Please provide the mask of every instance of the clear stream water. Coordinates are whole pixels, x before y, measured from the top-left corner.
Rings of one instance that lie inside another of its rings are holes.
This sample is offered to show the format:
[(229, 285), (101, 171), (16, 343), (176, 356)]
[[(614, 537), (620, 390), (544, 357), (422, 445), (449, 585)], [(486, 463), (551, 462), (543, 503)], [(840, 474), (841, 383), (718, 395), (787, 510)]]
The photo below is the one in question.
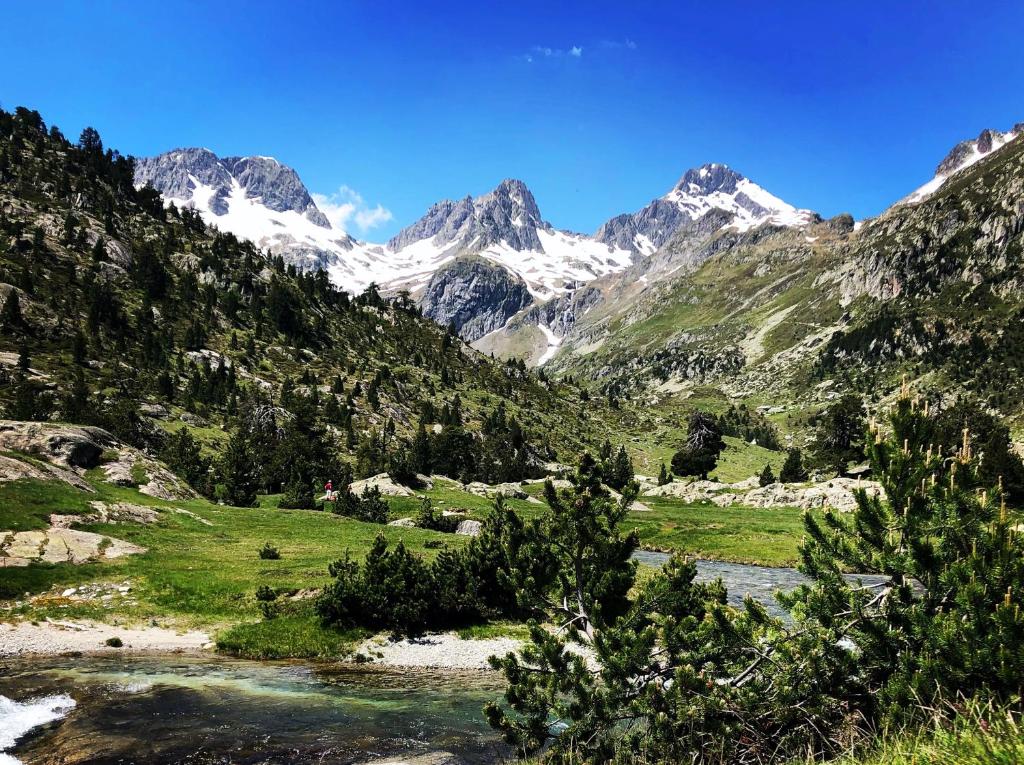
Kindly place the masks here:
[[(215, 657), (119, 657), (0, 661), (0, 764), (50, 765), (79, 763), (132, 765), (232, 763), (243, 764), (353, 763), (446, 751), (470, 765), (503, 760), (509, 753), (481, 716), (484, 703), (501, 698), (501, 679), (493, 674), (394, 670), (278, 662), (251, 662)], [(778, 614), (773, 592), (797, 587), (805, 578), (795, 570), (705, 561), (698, 562), (699, 580), (722, 578), (732, 603), (740, 603), (747, 592)], [(668, 554), (640, 551), (634, 556), (644, 565), (661, 566)]]

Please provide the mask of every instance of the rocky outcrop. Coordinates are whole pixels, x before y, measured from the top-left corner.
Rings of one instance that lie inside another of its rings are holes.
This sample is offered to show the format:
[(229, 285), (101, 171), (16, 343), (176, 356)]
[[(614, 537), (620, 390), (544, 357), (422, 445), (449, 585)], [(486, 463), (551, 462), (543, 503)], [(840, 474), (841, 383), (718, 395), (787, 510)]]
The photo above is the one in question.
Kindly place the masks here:
[(104, 429), (96, 427), (2, 420), (0, 424), (0, 451), (28, 454), (40, 461), (35, 463), (0, 455), (0, 481), (21, 478), (58, 479), (85, 491), (94, 491), (82, 477), (85, 470), (101, 466), (106, 480), (115, 485), (138, 486), (141, 493), (167, 500), (189, 499), (196, 496), (194, 491), (162, 464), (139, 451), (124, 444)]
[(463, 486), (463, 490), (469, 493), (482, 497), (493, 498), (500, 494), (507, 498), (522, 499), (526, 499), (528, 495), (519, 483), (503, 483), (491, 485), (480, 482), (472, 482)]
[(24, 531), (20, 532), (0, 531), (0, 568), (11, 566), (26, 566), (33, 562), (81, 564), (91, 560), (112, 559), (145, 552), (145, 548), (128, 542), (99, 534), (62, 527), (53, 527), (42, 531)]
[(98, 465), (105, 449), (114, 447), (119, 444), (112, 435), (101, 428), (86, 426), (67, 426), (44, 423), (3, 420), (0, 424), (0, 450), (25, 453), (65, 467), (88, 469)]
[(22, 479), (51, 480), (59, 480), (81, 490), (91, 492), (95, 491), (88, 483), (72, 470), (63, 468), (44, 462), (34, 463), (0, 454), (0, 483)]
[(644, 491), (644, 496), (674, 497), (689, 503), (708, 502), (720, 506), (740, 505), (760, 508), (783, 507), (795, 507), (803, 509), (815, 509), (829, 507), (842, 512), (852, 511), (856, 506), (854, 490), (862, 489), (872, 496), (882, 495), (883, 491), (878, 483), (859, 479), (839, 478), (812, 484), (786, 484), (776, 483), (763, 487), (759, 486), (756, 477), (742, 482), (727, 484), (709, 481), (673, 482)]
[(525, 282), (516, 275), (498, 265), (476, 258), (460, 258), (434, 273), (424, 290), (419, 302), (424, 314), (444, 326), (453, 326), (464, 339), (471, 342), (506, 324), (507, 320), (534, 301)]

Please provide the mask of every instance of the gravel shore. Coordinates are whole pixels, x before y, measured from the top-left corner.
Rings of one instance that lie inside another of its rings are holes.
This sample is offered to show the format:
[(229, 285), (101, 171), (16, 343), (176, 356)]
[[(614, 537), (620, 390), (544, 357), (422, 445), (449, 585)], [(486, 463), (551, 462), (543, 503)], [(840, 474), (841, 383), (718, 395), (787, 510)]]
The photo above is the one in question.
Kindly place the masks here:
[(392, 640), (379, 636), (367, 640), (355, 652), (372, 659), (375, 664), (398, 667), (445, 669), (460, 670), (476, 670), (489, 669), (488, 657), (492, 655), (502, 656), (520, 647), (521, 641), (511, 638), (463, 639), (454, 633), (439, 633), (421, 637)]
[[(0, 657), (40, 655), (61, 655), (74, 653), (101, 654), (196, 651), (212, 648), (210, 636), (204, 632), (194, 631), (179, 633), (172, 630), (155, 627), (133, 629), (108, 625), (89, 621), (49, 621), (34, 624), (28, 622), (14, 623), (0, 623)], [(124, 646), (119, 648), (106, 645), (106, 640), (118, 637)]]

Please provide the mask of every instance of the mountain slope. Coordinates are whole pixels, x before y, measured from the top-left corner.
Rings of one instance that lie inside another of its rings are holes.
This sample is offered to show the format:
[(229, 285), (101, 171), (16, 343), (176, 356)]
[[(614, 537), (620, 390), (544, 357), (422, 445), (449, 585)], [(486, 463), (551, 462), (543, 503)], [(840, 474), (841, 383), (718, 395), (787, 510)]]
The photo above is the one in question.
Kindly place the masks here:
[[(822, 220), (813, 212), (792, 207), (737, 172), (722, 164), (710, 164), (687, 171), (677, 185), (668, 193), (636, 213), (615, 217), (600, 228), (594, 238), (625, 248), (631, 248), (636, 255), (631, 266), (589, 282), (585, 304), (562, 297), (548, 302), (540, 311), (547, 316), (546, 324), (535, 322), (533, 310), (515, 318), (491, 336), (481, 339), (476, 346), (501, 356), (527, 355), (534, 363), (548, 363), (559, 354), (571, 353), (580, 346), (591, 351), (596, 327), (602, 327), (618, 315), (628, 315), (637, 300), (665, 300), (661, 285), (693, 271), (716, 253), (751, 238), (757, 239), (773, 231), (783, 236), (790, 231), (799, 243), (808, 235), (804, 232)], [(574, 337), (570, 334), (577, 324), (591, 328)], [(544, 329), (558, 326), (558, 333), (546, 333)]]
[(977, 138), (964, 141), (956, 145), (937, 167), (934, 177), (927, 183), (920, 187), (902, 201), (909, 203), (916, 203), (926, 198), (940, 188), (951, 176), (971, 166), (990, 153), (997, 150), (1024, 133), (1024, 122), (1005, 133), (988, 129), (983, 130)]
[[(11, 114), (0, 111), (0, 359), (0, 406), (16, 419), (49, 419), (102, 424), (130, 443), (155, 451), (164, 447), (168, 435), (189, 427), (211, 453), (221, 452), (227, 433), (262, 411), (287, 432), (287, 423), (311, 413), (345, 460), (382, 459), (363, 450), (383, 448), (384, 456), (415, 434), (418, 422), (436, 423), (458, 396), (459, 419), (473, 435), (500, 408), (498, 431), (514, 418), (535, 459), (570, 458), (587, 442), (579, 400), (568, 387), (538, 380), (517, 364), (495, 362), (465, 346), (403, 299), (387, 300), (371, 289), (354, 298), (332, 287), (323, 270), (304, 274), (246, 242), (206, 226), (199, 214), (187, 209), (166, 209), (154, 190), (137, 187), (132, 161), (104, 149), (94, 130), (73, 145), (26, 108)], [(231, 187), (224, 201), (230, 208), (238, 198), (236, 180), (256, 171), (249, 161), (207, 167), (208, 174), (191, 188)], [(258, 199), (283, 208), (303, 208), (304, 198), (268, 194)], [(319, 226), (307, 204), (300, 215), (311, 226)], [(382, 448), (373, 435), (388, 434)], [(228, 167), (238, 175), (221, 176)]]
[[(667, 399), (713, 388), (728, 397), (757, 401), (798, 412), (824, 405), (842, 389), (852, 389), (877, 400), (893, 390), (904, 373), (940, 400), (968, 391), (1012, 417), (1024, 415), (1024, 388), (1020, 384), (1024, 271), (1024, 141), (993, 139), (979, 158), (977, 143), (961, 144), (942, 165), (942, 182), (912, 204), (898, 203), (878, 217), (855, 226), (849, 215), (796, 228), (768, 225), (745, 231), (712, 222), (705, 231), (680, 231), (652, 256), (624, 273), (591, 285), (602, 289), (602, 301), (574, 323), (550, 364), (555, 371), (592, 381), (613, 394)], [(660, 276), (643, 282), (652, 270)]]

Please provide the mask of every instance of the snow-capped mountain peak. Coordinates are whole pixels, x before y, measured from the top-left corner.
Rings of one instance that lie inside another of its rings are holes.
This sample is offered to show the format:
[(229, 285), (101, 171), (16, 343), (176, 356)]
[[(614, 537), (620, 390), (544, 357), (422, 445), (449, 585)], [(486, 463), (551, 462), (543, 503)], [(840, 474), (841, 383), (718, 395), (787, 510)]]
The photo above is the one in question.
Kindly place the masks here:
[(577, 234), (557, 230), (543, 219), (533, 194), (522, 180), (506, 179), (488, 193), (455, 201), (445, 200), (432, 205), (421, 219), (401, 231), (388, 242), (389, 262), (396, 274), (394, 280), (414, 290), (423, 286), (438, 268), (459, 256), (477, 256), (498, 264), (520, 277), (536, 297), (549, 297), (604, 274), (624, 269), (633, 261), (632, 253)]
[(981, 132), (977, 138), (963, 141), (955, 146), (937, 167), (933, 178), (905, 198), (903, 202), (912, 204), (923, 200), (939, 189), (948, 178), (969, 167), (993, 152), (998, 150), (1024, 133), (1024, 123), (1018, 123), (1011, 131), (1003, 132), (986, 129)]
[(811, 210), (798, 209), (780, 199), (724, 164), (710, 163), (687, 171), (669, 192), (635, 213), (620, 215), (606, 222), (594, 235), (597, 240), (648, 255), (663, 246), (680, 227), (701, 218), (712, 210), (721, 210), (732, 216), (723, 226), (745, 231), (766, 223), (781, 226), (804, 226), (816, 218)]
[(734, 214), (732, 226), (743, 231), (765, 223), (783, 226), (799, 226), (808, 224), (814, 215), (811, 211), (798, 209), (780, 199), (724, 164), (712, 163), (687, 171), (679, 182), (663, 199), (675, 204), (693, 221), (713, 209), (719, 209)]
[(225, 215), (228, 211), (227, 201), (236, 185), (243, 190), (245, 197), (276, 213), (295, 212), (322, 228), (330, 228), (330, 223), (316, 205), (295, 171), (271, 157), (262, 156), (221, 158), (206, 148), (182, 148), (167, 152), (156, 157), (137, 160), (135, 180), (138, 185), (149, 184), (161, 192), (166, 199), (187, 203), (193, 201), (194, 193), (200, 186), (209, 187), (214, 191), (207, 201), (209, 211), (216, 215)]
[(368, 257), (367, 248), (343, 231), (332, 227), (328, 219), (317, 206), (296, 172), (274, 158), (265, 156), (221, 158), (206, 148), (182, 148), (136, 162), (135, 181), (138, 186), (149, 185), (160, 191), (166, 201), (182, 208), (188, 207), (198, 211), (205, 221), (285, 258), (301, 269), (330, 268), (345, 258)]

